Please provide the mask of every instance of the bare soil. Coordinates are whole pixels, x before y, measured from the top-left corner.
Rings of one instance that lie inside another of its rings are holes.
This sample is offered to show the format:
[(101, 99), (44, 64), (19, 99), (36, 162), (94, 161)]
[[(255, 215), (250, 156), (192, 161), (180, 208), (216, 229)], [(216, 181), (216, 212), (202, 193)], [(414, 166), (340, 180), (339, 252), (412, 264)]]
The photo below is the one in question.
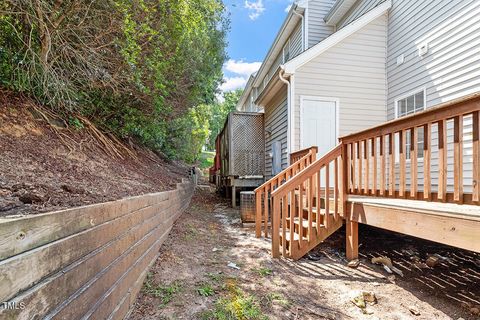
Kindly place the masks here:
[(83, 129), (65, 128), (62, 122), (58, 120), (47, 121), (35, 111), (34, 102), (24, 97), (0, 90), (0, 216), (21, 215), (43, 212), (118, 199), (129, 196), (161, 191), (175, 188), (177, 182), (187, 175), (187, 167), (178, 163), (167, 162), (152, 152), (132, 146), (127, 147), (136, 154), (136, 158), (130, 156), (114, 157), (106, 153), (99, 141)]
[[(214, 194), (212, 190), (203, 188), (197, 190), (190, 207), (175, 224), (169, 237), (161, 248), (160, 256), (152, 268), (130, 316), (130, 320), (151, 319), (461, 319), (479, 319), (475, 313), (480, 306), (480, 270), (478, 254), (372, 228), (364, 227), (360, 228), (361, 258), (358, 268), (348, 268), (344, 253), (344, 231), (340, 230), (327, 241), (318, 246), (311, 254), (296, 262), (286, 259), (273, 259), (270, 255), (270, 240), (255, 238), (253, 230), (242, 227), (239, 211), (229, 208), (228, 203)], [(382, 255), (391, 258), (393, 265), (403, 272), (403, 276), (390, 274), (379, 265), (372, 264), (370, 259)], [(364, 292), (374, 292), (377, 304), (367, 304), (365, 310), (358, 307), (351, 301)], [(434, 253), (441, 260), (433, 267), (425, 266), (425, 260)], [(228, 266), (230, 262), (235, 263), (239, 270)]]

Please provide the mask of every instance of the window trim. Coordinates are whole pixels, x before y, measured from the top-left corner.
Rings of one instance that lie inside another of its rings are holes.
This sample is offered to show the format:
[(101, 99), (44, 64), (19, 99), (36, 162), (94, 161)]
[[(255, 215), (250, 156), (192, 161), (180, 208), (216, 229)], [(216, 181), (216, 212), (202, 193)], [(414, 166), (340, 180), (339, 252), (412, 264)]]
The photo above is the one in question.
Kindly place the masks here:
[[(417, 94), (421, 92), (423, 92), (423, 96), (424, 102), (423, 109), (417, 111), (413, 110), (415, 111), (411, 114), (414, 114), (418, 112), (421, 112), (427, 109), (426, 91), (426, 87), (421, 87), (407, 93), (397, 97), (395, 100), (394, 109), (395, 114), (394, 115), (394, 119), (397, 119), (402, 118), (398, 116), (399, 112), (399, 108), (398, 104), (400, 100), (403, 100), (411, 96), (415, 96)], [(395, 163), (399, 163), (400, 159), (399, 158), (399, 142), (396, 134), (395, 136), (396, 151), (395, 158)], [(421, 157), (417, 157), (417, 161), (423, 161), (424, 157), (423, 156)], [(410, 158), (406, 159), (405, 158), (406, 163), (412, 162)], [(408, 114), (403, 115), (407, 117)]]

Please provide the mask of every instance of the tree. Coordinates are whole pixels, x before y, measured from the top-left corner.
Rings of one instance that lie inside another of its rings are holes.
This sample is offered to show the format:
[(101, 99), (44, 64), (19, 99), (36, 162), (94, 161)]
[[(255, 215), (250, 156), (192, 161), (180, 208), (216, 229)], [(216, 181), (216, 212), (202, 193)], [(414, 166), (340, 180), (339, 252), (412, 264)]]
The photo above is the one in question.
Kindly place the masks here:
[(192, 129), (185, 123), (191, 109), (204, 104), (212, 104), (222, 79), (222, 66), (226, 58), (225, 50), (228, 25), (225, 9), (221, 0), (3, 0), (0, 6), (0, 84), (14, 90), (26, 92), (64, 117), (85, 116), (104, 130), (123, 138), (132, 138), (173, 158), (187, 157), (179, 151), (177, 141), (190, 137)]
[(212, 104), (211, 109), (212, 109), (209, 127), (210, 127), (210, 135), (208, 139), (207, 148), (211, 150), (215, 150), (215, 141), (217, 136), (223, 128), (228, 115), (232, 111), (234, 111), (239, 100), (243, 92), (243, 89), (239, 89), (223, 93), (223, 101)]

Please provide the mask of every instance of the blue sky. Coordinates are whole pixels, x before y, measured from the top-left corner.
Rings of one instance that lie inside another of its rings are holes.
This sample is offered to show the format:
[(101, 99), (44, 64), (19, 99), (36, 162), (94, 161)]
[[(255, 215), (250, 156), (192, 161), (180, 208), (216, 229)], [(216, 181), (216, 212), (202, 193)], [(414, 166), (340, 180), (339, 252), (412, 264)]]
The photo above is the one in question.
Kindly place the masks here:
[(227, 51), (229, 59), (224, 66), (224, 83), (221, 88), (224, 91), (229, 91), (238, 88), (243, 88), (250, 74), (256, 71), (260, 66), (275, 37), (287, 14), (287, 9), (291, 4), (293, 0), (223, 0), (226, 6), (230, 16), (231, 26), (228, 36), (228, 46)]

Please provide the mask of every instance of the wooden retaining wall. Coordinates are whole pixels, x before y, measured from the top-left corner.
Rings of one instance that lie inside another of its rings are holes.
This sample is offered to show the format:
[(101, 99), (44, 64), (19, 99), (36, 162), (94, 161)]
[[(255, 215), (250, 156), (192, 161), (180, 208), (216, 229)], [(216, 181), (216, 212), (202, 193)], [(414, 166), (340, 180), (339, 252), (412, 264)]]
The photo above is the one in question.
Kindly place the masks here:
[(150, 265), (157, 259), (159, 249), (172, 227), (173, 223), (189, 205), (195, 185), (185, 179), (175, 190), (140, 196), (104, 203), (15, 219), (0, 219), (0, 319), (123, 319), (128, 313), (136, 298)]

